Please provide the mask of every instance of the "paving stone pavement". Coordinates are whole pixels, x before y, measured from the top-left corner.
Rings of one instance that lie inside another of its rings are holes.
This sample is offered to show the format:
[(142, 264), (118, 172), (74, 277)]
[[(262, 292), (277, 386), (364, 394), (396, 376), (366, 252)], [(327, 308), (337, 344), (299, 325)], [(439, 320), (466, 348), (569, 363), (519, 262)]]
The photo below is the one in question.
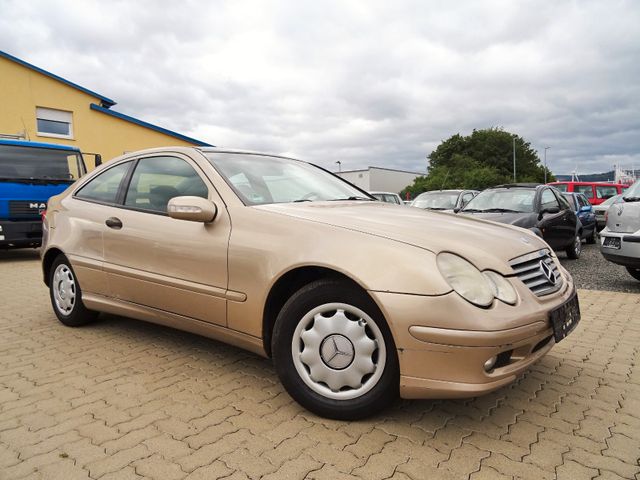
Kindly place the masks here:
[(33, 251), (0, 252), (0, 479), (235, 479), (506, 479), (640, 479), (640, 294), (580, 290), (583, 319), (577, 330), (511, 385), (481, 398), (452, 401), (398, 401), (392, 408), (371, 419), (357, 422), (331, 421), (312, 415), (293, 402), (278, 382), (270, 361), (218, 342), (158, 326), (107, 315), (94, 324), (79, 329), (66, 328), (55, 319), (40, 274), (39, 263)]

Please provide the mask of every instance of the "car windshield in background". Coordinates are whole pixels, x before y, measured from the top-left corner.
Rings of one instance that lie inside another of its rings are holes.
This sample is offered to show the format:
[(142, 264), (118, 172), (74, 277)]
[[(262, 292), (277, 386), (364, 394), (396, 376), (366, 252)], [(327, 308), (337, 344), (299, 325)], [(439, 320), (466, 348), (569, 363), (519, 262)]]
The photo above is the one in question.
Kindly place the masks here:
[(566, 184), (553, 184), (553, 187), (562, 192), (567, 192), (568, 188), (568, 185)]
[(250, 154), (220, 153), (206, 153), (209, 161), (233, 188), (245, 204), (254, 205), (295, 202), (351, 200), (373, 200), (372, 198), (333, 175), (309, 163), (291, 159)]
[(507, 189), (485, 190), (472, 199), (462, 210), (466, 212), (508, 212), (531, 213), (534, 211), (534, 207), (535, 189), (525, 188), (511, 188)]
[(72, 152), (65, 150), (3, 145), (0, 149), (0, 180), (31, 180), (35, 179), (65, 181), (71, 182), (81, 177), (84, 173), (84, 167), (79, 153)]
[(453, 209), (455, 208), (459, 194), (458, 192), (429, 192), (419, 195), (412, 204), (412, 206), (420, 208), (440, 210)]

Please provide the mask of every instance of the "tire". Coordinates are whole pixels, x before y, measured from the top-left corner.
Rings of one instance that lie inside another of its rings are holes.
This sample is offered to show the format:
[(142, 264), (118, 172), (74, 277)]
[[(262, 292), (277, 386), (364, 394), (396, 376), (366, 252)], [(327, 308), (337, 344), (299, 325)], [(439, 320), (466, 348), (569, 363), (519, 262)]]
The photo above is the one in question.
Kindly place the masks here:
[(88, 323), (92, 321), (97, 317), (98, 312), (87, 309), (82, 302), (82, 293), (74, 272), (67, 258), (63, 255), (59, 255), (54, 261), (49, 272), (49, 283), (50, 297), (53, 309), (60, 322), (67, 326), (74, 327), (80, 326)]
[(276, 372), (289, 395), (307, 409), (321, 416), (341, 420), (354, 420), (366, 417), (381, 411), (398, 397), (399, 385), (399, 365), (394, 340), (381, 312), (371, 298), (360, 289), (344, 281), (323, 279), (308, 284), (295, 293), (285, 304), (277, 317), (272, 338), (272, 351)]
[(588, 244), (595, 244), (597, 241), (597, 234), (595, 224), (592, 233), (587, 237), (586, 242)]
[(582, 249), (582, 243), (580, 235), (576, 235), (571, 245), (567, 247), (565, 251), (569, 259), (579, 259)]
[(629, 267), (625, 267), (629, 274), (634, 278), (639, 281), (640, 281), (640, 268)]

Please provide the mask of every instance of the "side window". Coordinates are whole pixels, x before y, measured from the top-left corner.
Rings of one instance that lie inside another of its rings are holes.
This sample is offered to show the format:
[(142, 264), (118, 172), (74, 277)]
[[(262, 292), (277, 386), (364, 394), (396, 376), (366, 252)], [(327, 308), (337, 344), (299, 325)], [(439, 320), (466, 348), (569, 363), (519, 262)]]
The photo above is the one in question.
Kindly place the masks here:
[(132, 163), (129, 161), (110, 168), (97, 176), (84, 185), (75, 195), (77, 198), (102, 202), (107, 203), (115, 203), (116, 201), (119, 187), (122, 180), (128, 171)]
[(574, 192), (583, 194), (589, 199), (594, 198), (592, 185), (574, 185)]
[(541, 210), (556, 207), (561, 208), (555, 195), (550, 189), (547, 188), (543, 190), (541, 197)]
[(142, 159), (138, 162), (127, 191), (125, 199), (125, 206), (157, 212), (166, 213), (168, 203), (171, 198), (182, 196), (191, 196), (208, 197), (208, 190), (204, 182), (191, 165), (179, 158), (173, 157), (152, 157)]
[(566, 197), (562, 194), (557, 194), (559, 195), (556, 195), (560, 204), (560, 208), (563, 209), (569, 209), (573, 210), (575, 209), (573, 205), (574, 204), (574, 200)]
[(596, 197), (599, 199), (607, 199), (617, 195), (617, 187), (613, 186), (596, 186)]

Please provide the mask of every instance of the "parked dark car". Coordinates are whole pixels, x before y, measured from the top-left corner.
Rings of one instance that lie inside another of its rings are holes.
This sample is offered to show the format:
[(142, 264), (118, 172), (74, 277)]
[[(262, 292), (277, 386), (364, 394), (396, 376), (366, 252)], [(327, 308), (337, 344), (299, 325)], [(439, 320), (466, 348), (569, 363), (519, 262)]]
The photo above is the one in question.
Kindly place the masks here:
[(585, 240), (589, 244), (595, 244), (597, 239), (596, 218), (594, 208), (584, 194), (578, 193), (563, 193), (562, 195), (568, 200), (579, 220), (582, 226), (582, 231), (581, 238)]
[(471, 200), (464, 208), (455, 210), (462, 214), (513, 225), (529, 229), (541, 237), (555, 250), (564, 250), (569, 258), (576, 259), (580, 257), (582, 246), (581, 236), (582, 228), (574, 211), (569, 203), (558, 190), (547, 185), (531, 184), (507, 184), (494, 187), (483, 191)]
[(430, 191), (422, 193), (415, 198), (411, 204), (412, 207), (422, 208), (428, 210), (453, 211), (457, 208), (462, 208), (479, 192), (475, 190), (438, 190), (436, 191)]

